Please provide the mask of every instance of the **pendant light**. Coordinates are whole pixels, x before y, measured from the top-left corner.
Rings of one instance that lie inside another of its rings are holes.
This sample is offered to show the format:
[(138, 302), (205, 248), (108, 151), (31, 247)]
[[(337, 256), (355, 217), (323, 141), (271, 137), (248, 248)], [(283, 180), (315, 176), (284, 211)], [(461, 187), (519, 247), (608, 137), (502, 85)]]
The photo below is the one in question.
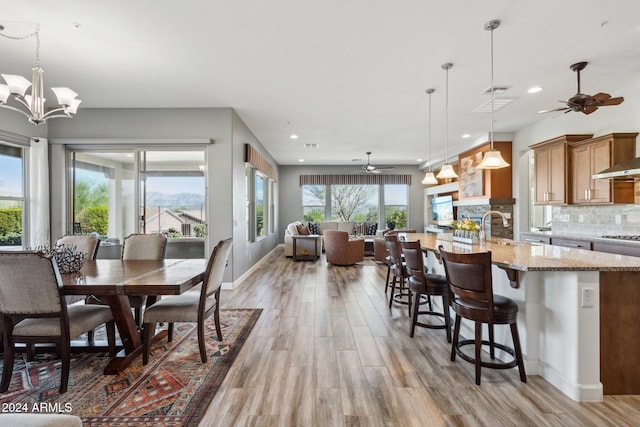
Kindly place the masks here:
[(502, 157), (499, 150), (494, 149), (494, 103), (495, 99), (494, 76), (493, 33), (494, 30), (499, 27), (501, 20), (492, 20), (485, 24), (484, 29), (491, 32), (491, 84), (490, 88), (491, 92), (491, 106), (490, 145), (490, 150), (485, 153), (482, 161), (478, 164), (477, 169), (498, 169), (508, 167), (509, 165)]
[(421, 183), (424, 185), (435, 185), (439, 183), (431, 169), (432, 158), (431, 143), (431, 110), (432, 112), (431, 103), (431, 96), (435, 89), (431, 88), (426, 90), (426, 92), (429, 96), (429, 120), (428, 124), (429, 128), (429, 133), (428, 137), (429, 145), (428, 156), (429, 168), (424, 177)]
[(446, 89), (445, 96), (446, 100), (445, 109), (446, 134), (445, 157), (445, 162), (437, 176), (438, 179), (449, 179), (458, 178), (458, 176), (453, 169), (451, 165), (447, 163), (448, 159), (448, 146), (449, 140), (448, 117), (448, 76), (449, 70), (453, 67), (453, 63), (444, 63), (441, 68), (445, 70), (446, 74)]

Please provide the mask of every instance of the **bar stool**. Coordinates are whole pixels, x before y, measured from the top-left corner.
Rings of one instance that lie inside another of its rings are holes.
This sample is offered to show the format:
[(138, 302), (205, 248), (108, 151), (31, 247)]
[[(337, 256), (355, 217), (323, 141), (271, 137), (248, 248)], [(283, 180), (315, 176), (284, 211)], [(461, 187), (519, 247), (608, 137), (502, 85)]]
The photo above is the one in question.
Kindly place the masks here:
[[(443, 247), (439, 245), (439, 251), (444, 265), (447, 281), (455, 297), (452, 302), (452, 306), (456, 314), (451, 355), (451, 361), (455, 361), (456, 353), (465, 361), (475, 364), (476, 385), (480, 385), (481, 379), (481, 367), (485, 367), (497, 369), (506, 369), (518, 366), (521, 381), (526, 383), (526, 376), (521, 349), (517, 327), (517, 319), (518, 307), (514, 301), (504, 296), (492, 293), (491, 252), (460, 254), (443, 251)], [(494, 324), (509, 324), (514, 348), (495, 343), (493, 330)], [(513, 360), (506, 362), (496, 362), (482, 361), (481, 356), (482, 345), (489, 346), (491, 359), (495, 360), (495, 347), (513, 356)], [(461, 318), (469, 319), (475, 323), (475, 340), (459, 340), (459, 334)], [(461, 346), (475, 344), (475, 358), (462, 353)], [(489, 341), (482, 340), (482, 323), (488, 324), (489, 336)]]
[[(388, 277), (390, 272), (393, 276), (391, 282), (387, 279), (387, 286), (391, 286), (391, 294), (389, 300), (389, 308), (391, 308), (393, 302), (395, 302), (408, 305), (409, 315), (411, 317), (411, 292), (405, 285), (405, 281), (409, 276), (402, 258), (402, 254), (397, 235), (395, 234), (387, 234), (385, 237), (385, 242), (387, 249), (389, 261), (388, 268)], [(396, 284), (399, 279), (399, 292), (395, 294)]]
[[(451, 321), (449, 307), (449, 288), (447, 282), (446, 277), (442, 275), (428, 273), (424, 266), (423, 253), (419, 239), (418, 241), (401, 241), (401, 247), (404, 255), (406, 266), (406, 270), (409, 276), (408, 281), (409, 288), (415, 296), (411, 327), (409, 336), (414, 337), (415, 325), (427, 328), (436, 329), (446, 329), (447, 342), (451, 342)], [(428, 315), (442, 317), (445, 324), (437, 324), (418, 322), (418, 315)], [(443, 309), (443, 313), (433, 311), (431, 304), (431, 296), (440, 296), (442, 299)], [(428, 295), (429, 309), (420, 312), (420, 298), (424, 295)]]

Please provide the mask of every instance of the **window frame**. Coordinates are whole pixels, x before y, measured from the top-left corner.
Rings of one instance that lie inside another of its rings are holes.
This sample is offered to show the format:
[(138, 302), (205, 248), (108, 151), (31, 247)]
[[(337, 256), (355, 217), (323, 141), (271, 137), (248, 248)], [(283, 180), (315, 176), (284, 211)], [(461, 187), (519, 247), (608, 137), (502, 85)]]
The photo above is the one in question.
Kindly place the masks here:
[(27, 247), (30, 240), (29, 202), (30, 198), (30, 194), (29, 167), (30, 167), (29, 154), (30, 144), (17, 144), (8, 142), (0, 138), (0, 145), (16, 148), (20, 151), (20, 158), (22, 162), (22, 194), (18, 196), (5, 196), (0, 193), (0, 201), (15, 202), (21, 202), (22, 206), (22, 212), (21, 225), (22, 229), (21, 242), (21, 246), (15, 246), (15, 248), (23, 249)]

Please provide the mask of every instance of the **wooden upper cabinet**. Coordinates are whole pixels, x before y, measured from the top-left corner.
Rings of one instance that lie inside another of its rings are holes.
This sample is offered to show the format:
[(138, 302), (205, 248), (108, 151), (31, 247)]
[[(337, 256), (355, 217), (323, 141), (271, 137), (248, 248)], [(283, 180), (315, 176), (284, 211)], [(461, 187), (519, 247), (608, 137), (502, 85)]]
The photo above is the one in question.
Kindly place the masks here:
[(610, 167), (615, 164), (629, 160), (635, 157), (636, 133), (614, 133), (598, 137), (569, 143), (571, 179), (571, 193), (570, 204), (600, 204), (623, 203), (634, 203), (634, 183), (628, 180), (592, 179), (592, 175)]
[(500, 199), (512, 199), (512, 143), (509, 141), (494, 141), (494, 149), (499, 150), (503, 158), (511, 166), (501, 169), (483, 170), (476, 167), (482, 159), (485, 152), (490, 149), (490, 143), (486, 144), (459, 154), (458, 164), (459, 168), (458, 173), (458, 192), (459, 200), (487, 198)]
[(573, 134), (571, 135), (565, 135), (545, 141), (539, 143), (531, 146), (534, 154), (535, 192), (534, 204), (555, 205), (562, 205), (567, 204), (568, 170), (567, 166), (568, 160), (568, 143), (591, 138), (592, 134)]

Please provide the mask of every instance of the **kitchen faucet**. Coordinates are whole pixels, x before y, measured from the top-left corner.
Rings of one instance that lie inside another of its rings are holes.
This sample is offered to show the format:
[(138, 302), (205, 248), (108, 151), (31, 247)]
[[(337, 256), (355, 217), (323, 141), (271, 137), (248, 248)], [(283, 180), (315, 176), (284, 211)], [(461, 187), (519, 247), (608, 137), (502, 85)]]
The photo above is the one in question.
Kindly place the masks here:
[(508, 227), (509, 223), (507, 219), (502, 212), (490, 210), (485, 213), (482, 217), (481, 224), (481, 228), (479, 232), (479, 237), (481, 241), (486, 241), (486, 226), (485, 224), (486, 218), (490, 217), (492, 214), (496, 214), (502, 217), (503, 225), (504, 227)]

